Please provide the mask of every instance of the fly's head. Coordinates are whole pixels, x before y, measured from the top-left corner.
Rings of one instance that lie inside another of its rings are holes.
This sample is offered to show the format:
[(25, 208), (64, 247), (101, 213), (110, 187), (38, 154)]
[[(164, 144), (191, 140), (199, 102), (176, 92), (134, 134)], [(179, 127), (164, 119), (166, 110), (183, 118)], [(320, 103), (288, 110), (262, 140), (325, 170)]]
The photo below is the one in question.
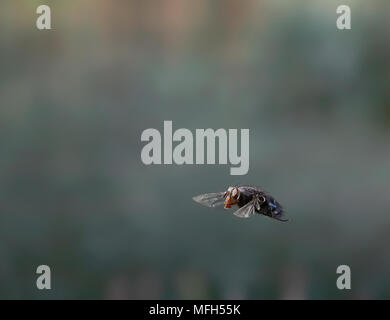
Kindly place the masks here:
[(231, 206), (237, 204), (240, 196), (240, 192), (237, 187), (230, 187), (225, 191), (224, 196), (225, 200), (224, 202), (225, 208), (231, 208)]

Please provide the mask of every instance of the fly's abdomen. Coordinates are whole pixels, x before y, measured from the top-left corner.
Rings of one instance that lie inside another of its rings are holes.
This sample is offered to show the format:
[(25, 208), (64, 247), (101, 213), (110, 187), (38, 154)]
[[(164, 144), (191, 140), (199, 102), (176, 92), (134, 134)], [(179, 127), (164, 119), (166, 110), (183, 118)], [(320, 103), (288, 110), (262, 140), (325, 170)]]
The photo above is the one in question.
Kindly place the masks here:
[(282, 215), (283, 217), (283, 209), (281, 205), (272, 197), (269, 197), (267, 200), (266, 204), (266, 208), (264, 208), (266, 212), (265, 214), (271, 217), (283, 220)]

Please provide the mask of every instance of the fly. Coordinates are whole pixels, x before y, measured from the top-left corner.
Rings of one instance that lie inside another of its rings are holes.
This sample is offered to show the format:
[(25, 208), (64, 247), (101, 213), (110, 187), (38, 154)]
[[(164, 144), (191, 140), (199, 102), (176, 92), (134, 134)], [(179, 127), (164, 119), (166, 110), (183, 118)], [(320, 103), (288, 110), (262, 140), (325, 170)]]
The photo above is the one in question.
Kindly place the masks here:
[(207, 207), (215, 207), (224, 205), (224, 209), (228, 209), (235, 205), (239, 206), (237, 210), (232, 213), (237, 217), (248, 218), (256, 214), (264, 215), (284, 222), (289, 220), (284, 217), (284, 211), (280, 203), (275, 200), (272, 196), (260, 188), (252, 186), (240, 185), (242, 186), (231, 186), (225, 192), (207, 193), (193, 197), (193, 200)]

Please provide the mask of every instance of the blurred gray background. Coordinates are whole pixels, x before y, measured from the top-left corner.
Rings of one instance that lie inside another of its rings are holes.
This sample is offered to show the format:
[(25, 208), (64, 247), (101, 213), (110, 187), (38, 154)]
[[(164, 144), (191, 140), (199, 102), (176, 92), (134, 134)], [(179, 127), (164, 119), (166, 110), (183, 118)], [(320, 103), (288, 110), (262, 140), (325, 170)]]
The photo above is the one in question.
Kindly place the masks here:
[[(390, 254), (389, 250), (390, 134), (390, 2), (383, 0), (362, 1), (201, 0), (125, 1), (92, 0), (51, 2), (2, 0), (0, 6), (0, 298), (45, 299), (160, 299), (313, 299), (390, 298)], [(229, 165), (145, 166), (140, 160), (142, 130), (149, 128), (163, 129), (163, 120), (172, 120), (174, 129), (183, 128), (250, 128), (250, 170), (247, 176), (229, 176)], [(202, 192), (220, 191), (236, 183), (258, 184), (272, 193), (285, 207), (291, 221), (283, 224), (264, 217), (239, 219), (223, 210), (205, 208), (192, 201), (191, 197)], [(40, 263), (50, 265), (52, 272), (52, 291), (37, 291), (35, 270)], [(336, 7), (346, 3), (352, 8), (352, 31), (339, 31), (336, 27)], [(352, 291), (339, 291), (336, 287), (336, 267), (343, 263), (352, 268)], [(39, 4), (50, 4), (53, 31), (38, 31), (35, 26)]]

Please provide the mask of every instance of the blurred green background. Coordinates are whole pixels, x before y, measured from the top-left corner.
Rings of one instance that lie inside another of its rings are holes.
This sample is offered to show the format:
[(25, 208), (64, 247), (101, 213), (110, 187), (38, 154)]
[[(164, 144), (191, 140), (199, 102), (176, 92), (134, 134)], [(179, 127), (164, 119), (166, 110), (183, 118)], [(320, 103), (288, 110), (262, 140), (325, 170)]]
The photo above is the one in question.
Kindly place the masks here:
[[(92, 0), (72, 1), (26, 1), (2, 0), (0, 6), (0, 298), (45, 299), (196, 299), (334, 299), (390, 298), (390, 215), (390, 90), (390, 2), (385, 0), (362, 1), (201, 0), (125, 1)], [(167, 165), (145, 166), (140, 160), (142, 130), (149, 128), (163, 129), (163, 120), (172, 120), (174, 129), (183, 128), (250, 128), (250, 170), (247, 176), (229, 176), (229, 165)], [(236, 183), (260, 185), (270, 192), (284, 205), (291, 220), (285, 224), (263, 217), (239, 219), (223, 210), (204, 208), (190, 199), (198, 193), (220, 191)], [(41, 4), (49, 4), (52, 11), (52, 31), (38, 31), (36, 27), (36, 7)], [(352, 8), (352, 31), (339, 31), (336, 27), (336, 7), (346, 3)], [(336, 267), (342, 264), (350, 265), (352, 272), (352, 290), (342, 292), (336, 288)], [(52, 272), (52, 291), (40, 291), (35, 287), (37, 265), (48, 264)]]

